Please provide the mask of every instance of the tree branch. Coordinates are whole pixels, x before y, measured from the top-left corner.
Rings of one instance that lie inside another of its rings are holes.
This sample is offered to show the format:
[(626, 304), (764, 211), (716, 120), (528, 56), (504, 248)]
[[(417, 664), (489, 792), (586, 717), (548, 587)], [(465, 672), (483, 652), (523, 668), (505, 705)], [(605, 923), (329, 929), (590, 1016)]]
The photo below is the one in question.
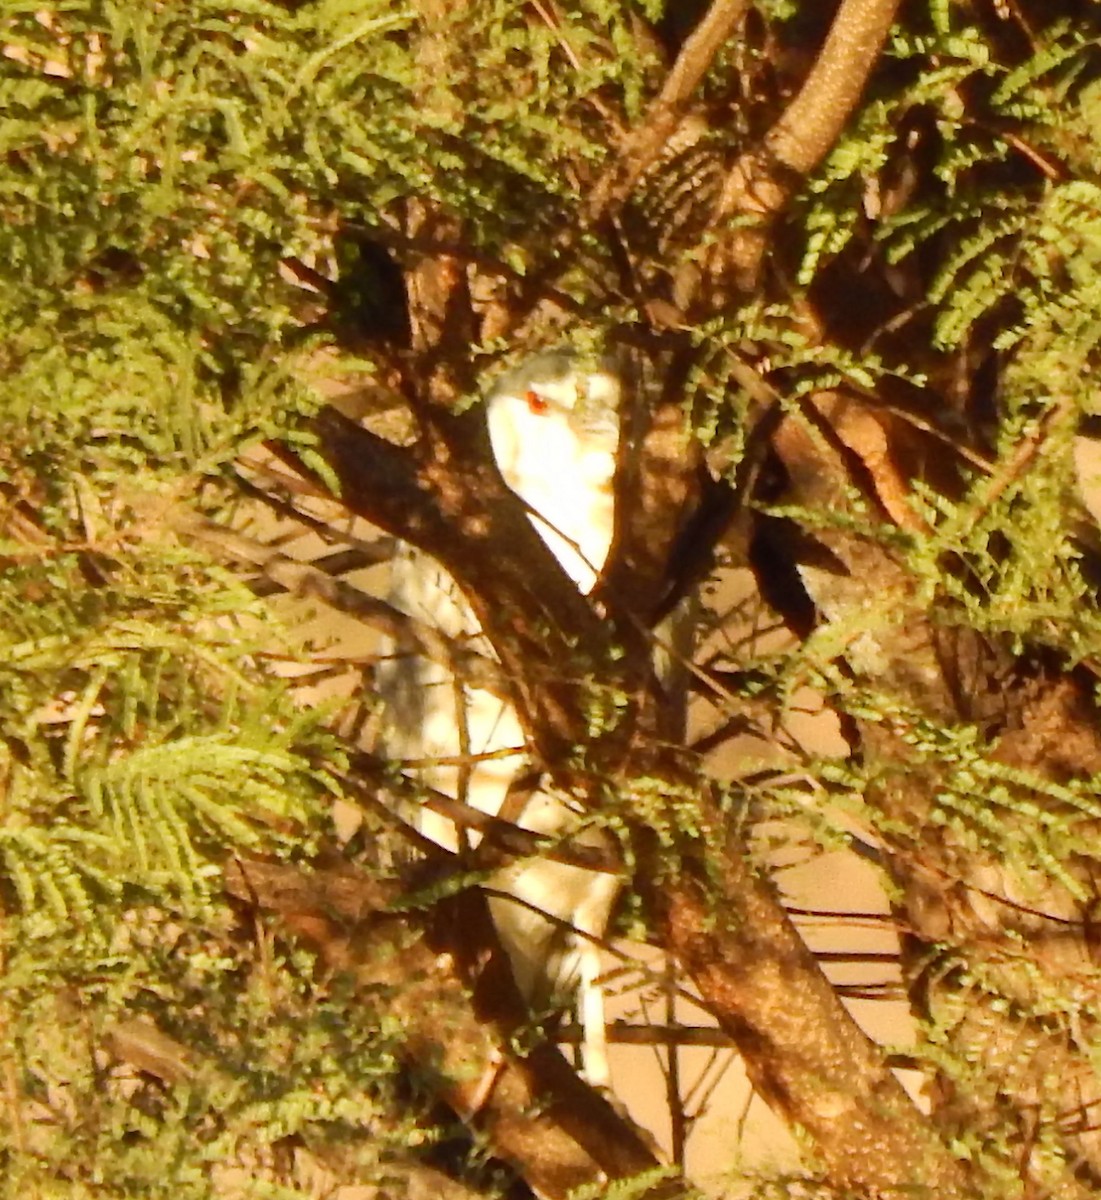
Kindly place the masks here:
[[(334, 413), (322, 413), (315, 425), (320, 448), (340, 481), (343, 503), (398, 536), (407, 536), (436, 556), (460, 583), (515, 688), (515, 709), (550, 772), (577, 797), (599, 807), (610, 789), (621, 797), (628, 817), (637, 804), (638, 887), (660, 939), (677, 956), (726, 1032), (736, 1041), (758, 1090), (776, 1109), (813, 1138), (833, 1180), (856, 1190), (885, 1192), (923, 1183), (942, 1196), (966, 1195), (964, 1173), (905, 1095), (879, 1051), (854, 1024), (766, 882), (752, 869), (709, 784), (684, 767), (677, 749), (656, 735), (660, 692), (653, 686), (646, 645), (624, 656), (617, 648), (623, 630), (597, 614), (562, 573), (463, 419), (440, 414), (431, 418), (439, 442), (416, 455), (385, 442)], [(580, 651), (598, 690), (623, 696), (616, 723), (591, 732), (591, 690), (550, 670), (557, 663), (577, 675)], [(676, 831), (681, 805), (693, 811), (693, 832), (676, 833), (672, 844), (658, 842), (648, 825), (656, 797), (670, 797), (669, 827)], [(584, 770), (577, 769), (575, 746), (585, 746)]]
[[(345, 864), (308, 873), (297, 867), (259, 862), (238, 862), (225, 869), (225, 887), (234, 898), (280, 916), (288, 929), (317, 946), (328, 968), (349, 974), (367, 995), (385, 987), (391, 1015), (403, 1022), (403, 1050), (454, 1111), (489, 1140), (495, 1154), (511, 1164), (538, 1194), (551, 1200), (564, 1200), (577, 1187), (634, 1176), (660, 1165), (636, 1132), (601, 1096), (585, 1085), (550, 1042), (537, 1043), (522, 1058), (509, 1051), (514, 1039), (523, 1039), (530, 1019), (514, 984), (507, 958), (497, 945), (486, 903), (476, 888), (439, 901), (419, 922), (410, 913), (386, 914), (407, 889), (396, 882), (373, 879)], [(684, 1181), (672, 1177), (640, 1193), (647, 1200), (670, 1200), (688, 1194)]]
[(349, 750), (349, 760), (355, 775), (340, 775), (342, 784), (360, 803), (413, 837), (435, 857), (452, 855), (410, 828), (394, 810), (402, 805), (427, 808), (453, 822), (457, 828), (476, 831), (484, 840), (463, 859), (463, 869), (481, 870), (500, 869), (516, 859), (536, 856), (591, 871), (621, 875), (623, 867), (619, 857), (602, 846), (588, 845), (531, 831), (502, 818), (487, 813), (406, 776), (394, 776), (391, 765), (364, 750)]
[(641, 125), (632, 130), (624, 140), (615, 161), (595, 186), (589, 204), (588, 219), (595, 224), (609, 212), (621, 206), (639, 179), (658, 156), (675, 129), (686, 104), (699, 85), (718, 52), (750, 8), (750, 0), (714, 0), (708, 12), (683, 45), (658, 97), (652, 102)]
[[(518, 713), (536, 756), (556, 770), (572, 758), (576, 746), (590, 742), (591, 679), (634, 696), (651, 696), (637, 707), (641, 720), (657, 721), (654, 708), (661, 691), (654, 680), (645, 637), (631, 622), (601, 619), (588, 599), (580, 594), (528, 520), (523, 505), (506, 486), (489, 457), (484, 428), (477, 414), (458, 417), (438, 410), (424, 413), (427, 441), (418, 454), (390, 443), (328, 408), (314, 420), (318, 449), (340, 481), (340, 501), (351, 511), (434, 555), (458, 582), (500, 660), (502, 673), (510, 682)], [(272, 451), (308, 475), (313, 475), (288, 447), (275, 445)], [(611, 740), (625, 735), (621, 726)]]
[[(754, 1086), (771, 1107), (812, 1138), (833, 1186), (866, 1195), (892, 1194), (922, 1188), (939, 1197), (970, 1195), (966, 1173), (923, 1118), (888, 1067), (882, 1051), (856, 1026), (765, 880), (747, 861), (744, 848), (725, 828), (729, 822), (706, 792), (697, 799), (702, 842), (669, 868), (666, 850), (645, 852), (635, 883), (648, 909), (657, 919), (660, 940), (688, 973), (712, 1013), (737, 1045)], [(721, 848), (704, 857), (706, 845)]]
[(448, 667), (467, 685), (507, 700), (509, 692), (498, 664), (483, 654), (442, 633), (434, 626), (403, 613), (392, 605), (306, 562), (300, 561), (213, 522), (185, 511), (176, 523), (178, 528), (197, 540), (207, 543), (220, 554), (253, 564), (265, 578), (290, 595), (303, 599), (315, 599), (372, 627), (392, 639), (396, 653), (417, 655)]
[(831, 149), (859, 102), (896, 14), (900, 0), (843, 0), (820, 53), (802, 88), (779, 120), (766, 136), (764, 145), (767, 154), (785, 169), (804, 175), (814, 169)]
[(857, 106), (899, 6), (900, 0), (843, 0), (824, 44), (801, 90), (764, 139), (762, 146), (742, 156), (729, 172), (713, 221), (722, 229), (734, 215), (756, 215), (757, 222), (725, 234), (707, 260), (712, 272), (721, 276), (731, 272), (741, 290), (754, 288), (766, 246), (770, 222), (789, 200), (794, 181), (813, 170), (827, 154)]

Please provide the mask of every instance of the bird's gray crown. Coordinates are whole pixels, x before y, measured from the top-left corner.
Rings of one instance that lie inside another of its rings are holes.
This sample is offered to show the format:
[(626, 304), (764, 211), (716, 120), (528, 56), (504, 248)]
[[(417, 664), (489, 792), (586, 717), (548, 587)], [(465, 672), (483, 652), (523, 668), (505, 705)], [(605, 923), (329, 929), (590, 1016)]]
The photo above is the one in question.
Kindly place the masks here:
[(487, 398), (492, 399), (498, 395), (517, 394), (534, 385), (566, 382), (581, 372), (587, 374), (604, 374), (618, 378), (618, 371), (612, 358), (582, 355), (570, 348), (562, 347), (536, 353), (508, 371), (497, 380)]

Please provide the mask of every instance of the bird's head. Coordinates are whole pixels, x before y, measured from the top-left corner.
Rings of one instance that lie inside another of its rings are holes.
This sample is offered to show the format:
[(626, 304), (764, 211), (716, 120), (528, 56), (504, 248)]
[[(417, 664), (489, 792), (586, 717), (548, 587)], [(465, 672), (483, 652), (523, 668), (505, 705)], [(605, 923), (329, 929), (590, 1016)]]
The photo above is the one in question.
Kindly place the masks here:
[(494, 456), (506, 483), (525, 501), (541, 535), (582, 591), (591, 590), (611, 545), (614, 516), (614, 483), (620, 430), (621, 378), (611, 360), (587, 360), (567, 349), (536, 354), (502, 377), (487, 398), (487, 423)]
[(579, 439), (597, 441), (608, 438), (618, 443), (621, 378), (611, 359), (587, 360), (572, 351), (563, 349), (543, 352), (526, 360), (499, 380), (487, 398), (487, 417), (492, 438), (495, 427), (505, 422), (520, 422), (536, 436), (540, 425), (549, 425), (552, 421), (565, 422)]

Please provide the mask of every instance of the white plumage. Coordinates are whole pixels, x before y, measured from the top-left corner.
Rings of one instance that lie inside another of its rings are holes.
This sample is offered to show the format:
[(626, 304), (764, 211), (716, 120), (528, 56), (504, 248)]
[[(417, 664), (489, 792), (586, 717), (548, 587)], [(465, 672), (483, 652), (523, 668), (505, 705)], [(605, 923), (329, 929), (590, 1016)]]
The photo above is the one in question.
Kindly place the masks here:
[[(619, 436), (620, 383), (611, 369), (584, 370), (568, 351), (538, 355), (502, 379), (487, 400), (487, 422), (495, 459), (507, 484), (527, 504), (533, 525), (581, 591), (591, 591), (607, 557), (613, 536), (615, 467)], [(520, 989), (536, 1010), (567, 1005), (578, 991), (586, 1075), (593, 1084), (607, 1085), (608, 1075), (598, 947), (589, 939), (603, 936), (620, 884), (616, 876), (541, 858), (514, 863), (489, 879), (491, 912)], [(525, 766), (523, 735), (514, 710), (501, 699), (462, 685), (444, 665), (413, 656), (392, 656), (379, 668), (378, 685), (388, 708), (384, 750), (394, 758), (413, 760), (452, 759), (415, 768), (417, 778), (492, 815), (500, 814), (509, 786)], [(429, 555), (403, 545), (394, 558), (390, 596), (395, 606), (488, 655), (493, 652), (453, 579)], [(523, 828), (554, 836), (568, 832), (582, 821), (566, 797), (540, 786), (515, 819)], [(450, 821), (424, 810), (417, 816), (420, 831), (452, 850), (459, 840)], [(608, 834), (592, 827), (576, 835), (581, 844), (607, 844)]]
[(561, 565), (582, 592), (590, 592), (610, 550), (614, 524), (614, 479), (619, 436), (620, 383), (610, 371), (578, 372), (573, 357), (565, 354), (543, 354), (502, 380), (487, 401), (487, 422), (496, 462), (508, 486), (522, 498), (535, 516), (533, 522)]

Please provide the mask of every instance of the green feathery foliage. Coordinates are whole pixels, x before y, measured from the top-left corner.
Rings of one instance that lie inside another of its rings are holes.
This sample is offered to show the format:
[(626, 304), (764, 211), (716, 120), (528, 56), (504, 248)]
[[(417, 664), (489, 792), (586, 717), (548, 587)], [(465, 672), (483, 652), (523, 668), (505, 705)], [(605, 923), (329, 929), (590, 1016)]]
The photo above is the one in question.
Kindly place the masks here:
[[(313, 1186), (300, 1158), (339, 1163), (345, 1178), (372, 1180), (433, 1135), (386, 1100), (400, 1034), (379, 1004), (322, 983), (308, 954), (253, 960), (221, 895), (221, 867), (237, 852), (304, 858), (327, 815), (342, 757), (322, 711), (303, 711), (265, 667), (272, 654), (301, 655), (300, 638), (189, 537), (193, 519), (233, 513), (236, 464), (268, 438), (309, 446), (296, 430), (319, 400), (300, 380), (311, 351), (308, 299), (280, 265), (291, 258), (326, 271), (345, 252), (333, 243), (336, 226), (384, 230), (387, 210), (404, 201), (436, 205), (467, 222), (471, 250), (532, 270), (572, 217), (575, 163), (598, 163), (608, 152), (599, 96), (612, 93), (625, 114), (637, 115), (654, 65), (637, 59), (630, 7), (598, 0), (569, 7), (557, 30), (504, 1), (441, 17), (430, 38), (415, 7), (381, 0), (152, 4), (92, 0), (61, 5), (6, 4), (0, 26), (1, 261), (6, 265), (0, 308), (0, 486), (10, 516), (0, 537), (0, 757), (6, 800), (0, 822), (0, 877), (4, 898), (4, 1194), (296, 1194)], [(171, 1038), (166, 1067), (139, 1043)], [(563, 43), (575, 67), (561, 73)]]
[[(304, 421), (322, 401), (304, 380), (341, 319), (294, 277), (290, 262), (328, 279), (350, 265), (349, 235), (377, 238), (405, 268), (424, 248), (396, 226), (397, 210), (443, 213), (464, 260), (493, 262), (510, 281), (553, 279), (584, 347), (646, 331), (645, 295), (621, 293), (621, 244), (582, 223), (586, 193), (663, 82), (657, 35), (640, 36), (641, 21), (675, 23), (674, 6), (624, 0), (434, 5), (368, 0), (11, 3), (0, 18), (0, 256), (7, 285), (0, 290), (0, 557), (0, 901), (4, 1195), (316, 1195), (307, 1159), (354, 1182), (377, 1181), (402, 1156), (429, 1155), (435, 1134), (401, 1067), (402, 1041), (381, 988), (367, 994), (261, 930), (222, 896), (221, 869), (239, 853), (306, 861), (327, 822), (344, 754), (323, 710), (304, 710), (268, 665), (275, 652), (304, 658), (300, 636), (190, 535), (196, 523), (239, 514), (238, 466), (270, 440), (293, 444), (316, 466)], [(923, 398), (908, 414), (955, 440), (964, 483), (952, 494), (920, 484), (905, 498), (915, 520), (902, 529), (853, 481), (821, 508), (754, 497), (755, 510), (816, 535), (864, 539), (898, 571), (863, 607), (832, 615), (793, 649), (731, 648), (731, 697), (783, 717), (806, 685), (899, 754), (802, 758), (795, 772), (763, 766), (721, 792), (732, 827), (752, 829), (763, 870), (781, 819), (815, 852), (865, 830), (890, 866), (912, 867), (934, 852), (1012, 876), (1014, 903), (1039, 910), (1057, 893), (1070, 912), (1093, 893), (1101, 778), (1000, 759), (1001, 728), (983, 712), (966, 721), (892, 688), (868, 647), (926, 619), (939, 636), (972, 634), (1031, 665), (1096, 668), (1101, 631), (1089, 561), (1097, 535), (1083, 506), (1072, 452), (1082, 421), (1099, 413), (1095, 392), (1101, 326), (1101, 108), (1095, 15), (1049, 24), (1038, 4), (1024, 33), (994, 6), (933, 1), (904, 11), (859, 113), (784, 214), (759, 294), (734, 300), (679, 333), (695, 353), (683, 390), (685, 415), (732, 479), (748, 453), (760, 400), (743, 386), (746, 363), (813, 445), (829, 447), (810, 409), (817, 394)], [(1022, 1060), (1070, 1047), (1085, 1076), (1097, 1068), (1096, 968), (1049, 973), (1024, 936), (996, 951), (947, 927), (909, 970), (914, 989), (929, 979), (917, 1056), (942, 1086), (953, 1145), (1008, 1196), (1021, 1182), (1002, 1111), (1020, 1064), (981, 1058), (1014, 1037)], [(701, 191), (782, 111), (812, 5), (770, 0), (709, 66), (698, 108), (711, 121), (669, 194), (644, 179), (631, 219), (657, 196), (663, 221), (675, 225), (685, 192)], [(644, 779), (609, 825), (643, 824), (670, 853), (705, 836), (690, 795), (669, 797)], [(1036, 1100), (1034, 1162), (1053, 1188), (1066, 1168), (1059, 1090)], [(695, 261), (674, 228), (640, 244), (627, 276), (646, 282)], [(356, 302), (385, 308), (387, 280), (364, 262)], [(813, 1194), (814, 1180), (773, 1179), (760, 1194)], [(836, 337), (807, 311), (855, 310)], [(623, 699), (592, 683), (604, 729)], [(899, 910), (909, 901), (903, 869), (888, 881)], [(470, 347), (476, 374), (503, 347)], [(367, 380), (386, 372), (368, 352), (355, 360)], [(648, 1178), (600, 1194), (643, 1194)], [(945, 380), (967, 375), (963, 398)]]

